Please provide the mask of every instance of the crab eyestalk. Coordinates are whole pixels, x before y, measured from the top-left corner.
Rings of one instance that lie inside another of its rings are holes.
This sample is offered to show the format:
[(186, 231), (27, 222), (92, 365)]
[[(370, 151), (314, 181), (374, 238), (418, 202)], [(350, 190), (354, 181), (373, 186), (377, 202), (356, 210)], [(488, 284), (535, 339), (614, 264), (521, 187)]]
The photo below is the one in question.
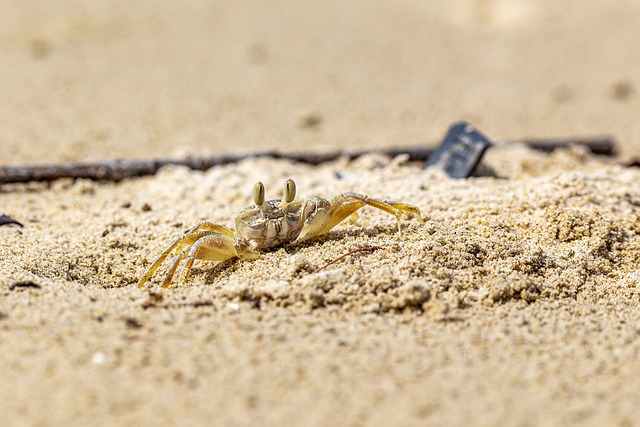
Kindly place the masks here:
[(289, 204), (294, 201), (296, 193), (296, 186), (294, 180), (288, 179), (284, 186), (283, 198), (280, 204), (280, 208), (284, 208)]
[(263, 212), (264, 212), (266, 208), (265, 199), (265, 187), (261, 182), (257, 182), (254, 186), (253, 191), (253, 199), (256, 206)]

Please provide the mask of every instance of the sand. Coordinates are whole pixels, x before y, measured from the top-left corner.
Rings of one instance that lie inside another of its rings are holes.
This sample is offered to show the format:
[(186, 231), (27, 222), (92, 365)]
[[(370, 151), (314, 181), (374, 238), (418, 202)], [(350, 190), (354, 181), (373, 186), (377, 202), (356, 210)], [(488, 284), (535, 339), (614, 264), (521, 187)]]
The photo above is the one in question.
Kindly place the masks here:
[[(479, 176), (457, 181), (402, 158), (373, 155), (312, 166), (271, 159), (252, 159), (198, 173), (182, 167), (165, 167), (157, 175), (115, 183), (61, 180), (49, 185), (36, 183), (0, 186), (0, 212), (25, 224), (0, 226), (0, 425), (634, 425), (640, 413), (640, 170), (620, 163), (639, 154), (640, 63), (632, 40), (640, 13), (636, 3), (491, 1), (417, 2), (238, 2), (231, 5), (201, 1), (91, 4), (66, 0), (61, 4), (1, 4), (0, 31), (0, 163), (20, 164), (117, 158), (146, 158), (260, 150), (318, 150), (436, 143), (452, 120), (466, 118), (497, 139), (608, 134), (618, 139), (619, 157), (599, 158), (576, 146), (545, 155), (518, 144), (498, 144), (487, 152)], [(415, 204), (425, 215), (424, 223), (405, 215), (398, 234), (394, 217), (369, 207), (316, 240), (266, 251), (257, 261), (197, 262), (185, 287), (159, 288), (164, 268), (142, 289), (134, 284), (170, 241), (201, 220), (232, 226), (236, 213), (251, 203), (251, 188), (258, 179), (265, 184), (268, 198), (278, 198), (287, 178), (296, 180), (299, 198), (330, 197), (348, 191)]]

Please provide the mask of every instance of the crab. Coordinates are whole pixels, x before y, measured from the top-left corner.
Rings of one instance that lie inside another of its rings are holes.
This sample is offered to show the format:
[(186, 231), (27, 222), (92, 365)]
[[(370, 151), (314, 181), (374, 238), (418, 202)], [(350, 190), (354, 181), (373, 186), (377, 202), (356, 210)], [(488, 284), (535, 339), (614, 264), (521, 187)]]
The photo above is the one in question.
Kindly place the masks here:
[(137, 284), (140, 288), (148, 281), (170, 254), (175, 253), (162, 283), (162, 287), (169, 286), (178, 267), (182, 264), (179, 280), (180, 286), (186, 283), (195, 260), (220, 261), (238, 257), (244, 260), (257, 260), (260, 256), (260, 251), (286, 244), (297, 244), (324, 234), (350, 216), (357, 216), (356, 211), (365, 206), (370, 206), (384, 211), (395, 216), (400, 233), (400, 215), (407, 213), (413, 215), (422, 223), (424, 220), (418, 208), (409, 204), (372, 198), (351, 192), (341, 194), (329, 200), (322, 198), (313, 198), (303, 201), (295, 201), (296, 184), (290, 179), (285, 182), (282, 200), (265, 200), (265, 186), (260, 182), (256, 183), (253, 189), (253, 200), (255, 204), (238, 213), (235, 219), (235, 231), (220, 225), (209, 222), (202, 222), (187, 230), (184, 235), (173, 240), (153, 262)]

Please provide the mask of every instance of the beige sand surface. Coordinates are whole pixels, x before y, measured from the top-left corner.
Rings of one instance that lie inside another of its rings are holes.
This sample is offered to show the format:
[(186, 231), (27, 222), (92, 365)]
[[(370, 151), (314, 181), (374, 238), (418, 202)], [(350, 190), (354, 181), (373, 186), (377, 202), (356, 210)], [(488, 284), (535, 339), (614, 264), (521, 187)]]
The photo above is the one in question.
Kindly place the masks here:
[[(25, 224), (0, 226), (0, 426), (101, 425), (635, 425), (640, 413), (640, 171), (574, 148), (545, 155), (515, 144), (489, 150), (480, 177), (455, 181), (399, 158), (370, 155), (349, 163), (342, 160), (316, 167), (260, 158), (197, 173), (180, 167), (164, 168), (157, 176), (115, 183), (69, 182), (0, 186), (0, 211)], [(0, 164), (282, 149), (352, 148), (436, 142), (453, 119), (467, 118), (492, 135), (506, 138), (611, 134), (618, 138), (623, 157), (640, 154), (639, 102), (640, 64), (635, 42), (640, 11), (635, 1), (528, 2), (516, 0), (364, 2), (136, 2), (0, 2)], [(258, 179), (266, 184), (268, 198), (277, 198), (287, 177), (297, 181), (299, 197), (330, 196), (349, 190), (414, 203), (427, 215), (424, 224), (405, 216), (400, 236), (393, 217), (369, 207), (316, 241), (269, 251), (255, 262), (197, 263), (186, 287), (160, 289), (161, 270), (143, 290), (133, 286), (156, 255), (174, 238), (201, 219), (231, 226), (235, 213), (250, 204), (251, 187)]]

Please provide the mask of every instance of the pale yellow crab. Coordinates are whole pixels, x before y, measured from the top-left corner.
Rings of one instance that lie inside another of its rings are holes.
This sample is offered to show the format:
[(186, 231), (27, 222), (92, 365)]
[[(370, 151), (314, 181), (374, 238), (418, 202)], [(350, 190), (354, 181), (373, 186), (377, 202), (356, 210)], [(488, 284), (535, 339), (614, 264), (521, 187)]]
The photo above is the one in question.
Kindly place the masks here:
[(270, 200), (265, 202), (265, 189), (262, 183), (255, 184), (253, 191), (254, 205), (243, 210), (235, 217), (235, 231), (219, 225), (208, 222), (202, 222), (191, 228), (181, 237), (175, 239), (154, 261), (145, 274), (138, 282), (139, 287), (143, 286), (171, 253), (177, 253), (172, 262), (162, 284), (163, 288), (169, 285), (179, 265), (183, 263), (179, 281), (181, 285), (185, 284), (195, 260), (220, 261), (236, 257), (246, 260), (255, 260), (260, 256), (258, 251), (290, 243), (302, 242), (325, 233), (366, 205), (377, 208), (394, 215), (400, 232), (400, 215), (405, 212), (415, 215), (421, 223), (423, 219), (418, 208), (408, 204), (371, 198), (351, 192), (338, 195), (331, 200), (320, 198), (314, 198), (304, 201), (295, 201), (296, 186), (293, 180), (285, 182), (283, 200)]

